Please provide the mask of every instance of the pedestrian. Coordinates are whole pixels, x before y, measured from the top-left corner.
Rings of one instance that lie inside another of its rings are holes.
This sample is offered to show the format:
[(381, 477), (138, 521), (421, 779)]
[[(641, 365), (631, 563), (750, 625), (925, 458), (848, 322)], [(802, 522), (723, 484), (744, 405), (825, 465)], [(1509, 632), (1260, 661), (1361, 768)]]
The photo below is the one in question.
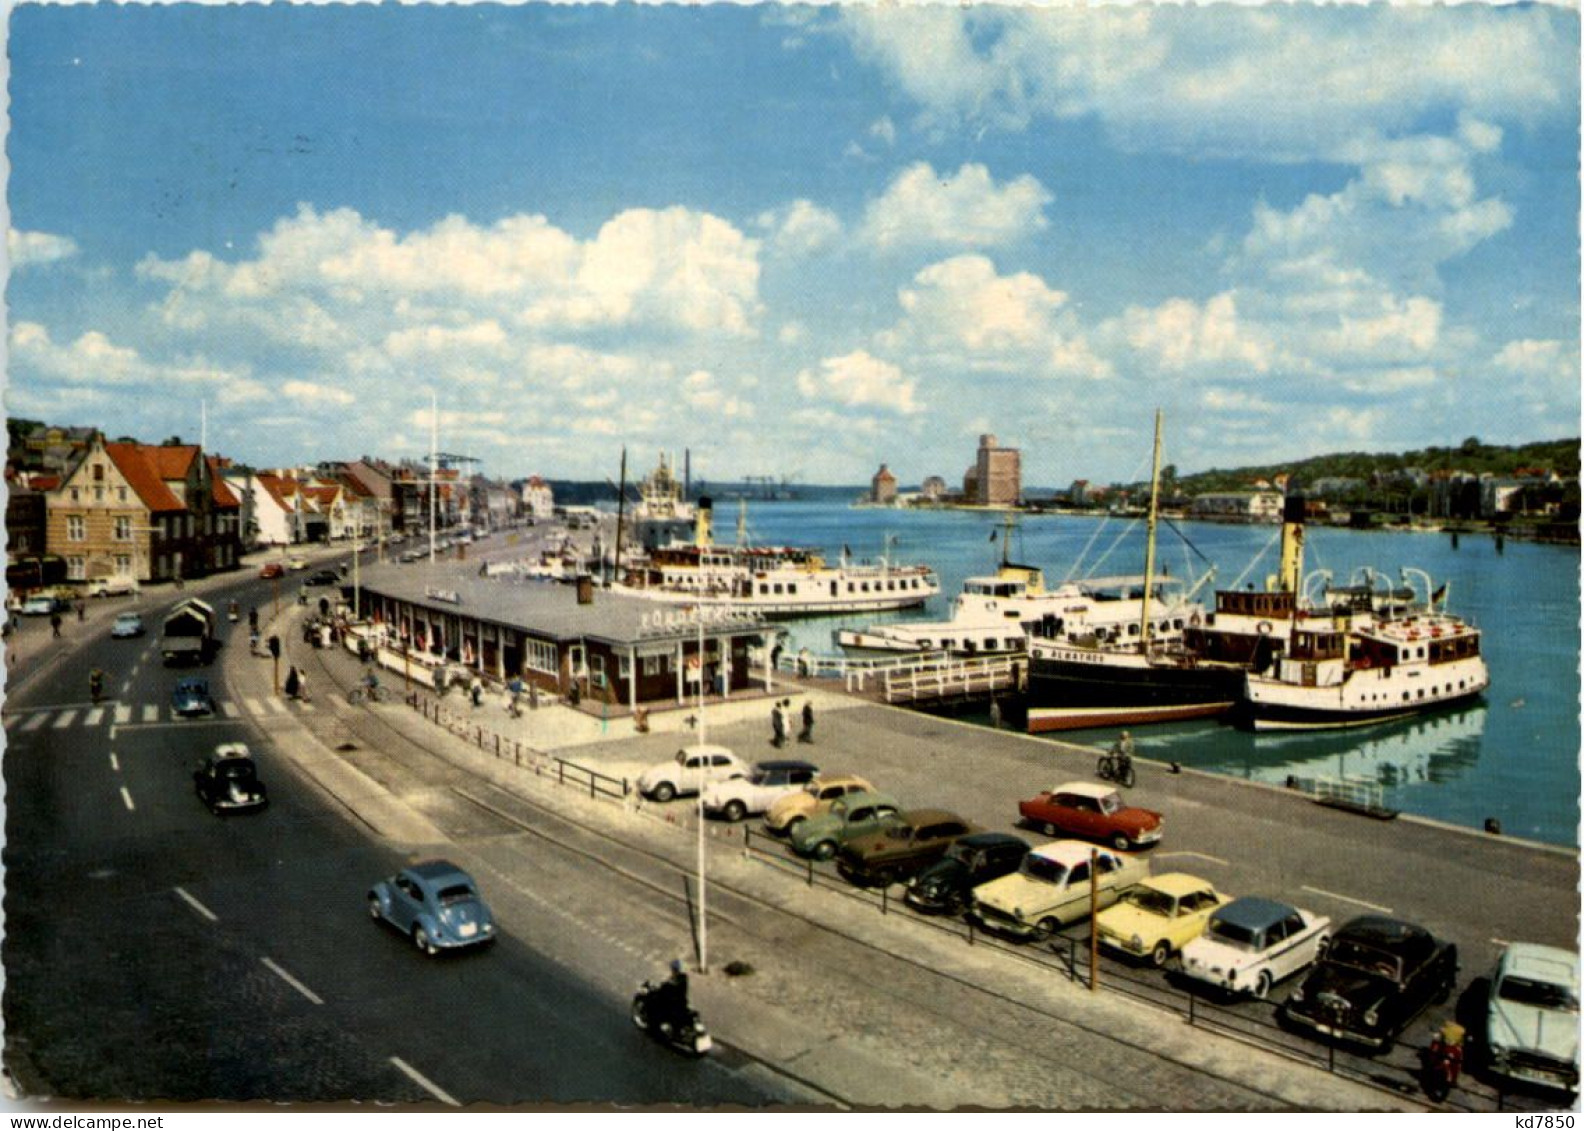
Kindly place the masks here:
[(472, 703), (475, 708), (481, 705), (483, 693), (483, 689), (481, 681), (475, 676), (471, 681), (469, 690)]
[(805, 700), (802, 710), (802, 727), (798, 736), (798, 742), (812, 744), (813, 740), (812, 735), (814, 723), (814, 713), (811, 700)]
[(297, 684), (297, 698), (303, 702), (307, 702), (309, 697), (306, 688), (306, 669), (298, 673)]
[(76, 605), (77, 619), (81, 622), (85, 621), (86, 603), (80, 599)]
[(300, 678), (296, 668), (293, 664), (289, 669), (284, 685), (284, 690), (289, 698), (296, 698), (300, 687)]
[(50, 621), (53, 637), (60, 637), (61, 633), (60, 631), (62, 620), (58, 612), (52, 613)]
[(993, 729), (1001, 729), (1002, 725), (1002, 710), (998, 699), (993, 698), (989, 707), (990, 723)]
[(784, 744), (786, 735), (786, 721), (781, 702), (777, 700), (772, 710), (772, 728), (773, 732), (772, 745), (777, 748), (781, 748)]

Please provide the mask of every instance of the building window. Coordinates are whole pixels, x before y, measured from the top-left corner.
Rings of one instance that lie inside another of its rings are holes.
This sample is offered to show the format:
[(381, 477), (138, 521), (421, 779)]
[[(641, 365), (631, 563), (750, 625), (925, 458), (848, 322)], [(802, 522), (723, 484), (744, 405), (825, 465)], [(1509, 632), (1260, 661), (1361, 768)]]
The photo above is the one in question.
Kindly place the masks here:
[(81, 542), (86, 540), (86, 524), (85, 517), (80, 515), (69, 515), (67, 519), (67, 536), (69, 541)]
[(92, 467), (92, 476), (95, 483), (102, 483), (104, 479), (104, 466), (96, 463)]
[(114, 518), (114, 539), (118, 541), (131, 541), (131, 518), (123, 516)]
[(67, 575), (69, 580), (82, 580), (86, 579), (85, 559), (81, 557), (67, 557)]
[(553, 674), (558, 672), (557, 651), (553, 643), (527, 639), (524, 644), (524, 664), (527, 669)]
[(668, 668), (668, 657), (664, 655), (643, 656), (642, 673), (646, 677), (664, 674)]
[(620, 652), (617, 654), (618, 664), (618, 679), (624, 682), (631, 678), (631, 664), (629, 655), (625, 652)]
[(119, 555), (114, 558), (116, 574), (123, 576), (130, 575), (132, 571), (132, 560), (130, 556), (124, 555)]
[(125, 502), (127, 499), (127, 489), (124, 485), (117, 488), (118, 501)]

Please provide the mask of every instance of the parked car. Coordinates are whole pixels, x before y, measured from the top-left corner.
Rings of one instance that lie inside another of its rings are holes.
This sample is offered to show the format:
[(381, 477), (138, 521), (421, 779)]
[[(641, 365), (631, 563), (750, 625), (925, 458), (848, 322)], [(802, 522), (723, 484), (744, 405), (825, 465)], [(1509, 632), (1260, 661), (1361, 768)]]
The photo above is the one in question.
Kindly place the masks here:
[(851, 774), (830, 775), (821, 774), (799, 791), (782, 797), (773, 803), (765, 813), (765, 830), (777, 835), (784, 835), (803, 820), (826, 812), (833, 801), (850, 793), (874, 790), (873, 786), (867, 779)]
[(268, 805), (267, 791), (263, 782), (259, 780), (255, 763), (247, 746), (241, 743), (229, 743), (218, 746), (193, 773), (195, 792), (214, 814), (220, 814), (261, 810)]
[(1331, 921), (1328, 917), (1262, 897), (1242, 897), (1213, 913), (1202, 935), (1186, 944), (1182, 951), (1183, 973), (1227, 992), (1266, 998), (1273, 985), (1313, 964), (1328, 945)]
[(288, 558), (285, 564), (287, 569), (291, 571), (300, 571), (306, 569), (307, 565), (307, 561), (303, 558), (299, 556), (293, 556)]
[(959, 914), (971, 905), (974, 888), (1016, 871), (1030, 850), (1029, 844), (1020, 837), (997, 832), (981, 832), (962, 837), (953, 843), (942, 857), (920, 870), (909, 882), (904, 898), (910, 907), (927, 914)]
[(790, 845), (797, 854), (823, 860), (831, 859), (847, 839), (874, 831), (900, 811), (900, 803), (888, 795), (870, 790), (848, 794), (833, 801), (825, 813), (811, 817), (791, 828), (789, 835)]
[(272, 561), (264, 564), (260, 569), (258, 576), (262, 579), (269, 579), (281, 577), (286, 572), (283, 566), (280, 562)]
[(1020, 940), (1048, 937), (1063, 927), (1089, 917), (1092, 903), (1103, 909), (1114, 905), (1126, 890), (1148, 878), (1151, 865), (1142, 858), (1074, 840), (1061, 840), (1036, 848), (1025, 857), (1016, 872), (976, 887), (972, 893), (972, 917), (985, 929)]
[(1401, 1031), (1433, 1001), (1445, 1001), (1455, 988), (1458, 971), (1456, 944), (1438, 940), (1421, 926), (1381, 916), (1363, 916), (1350, 921), (1336, 931), (1324, 955), (1282, 1004), (1281, 1018), (1337, 1040), (1380, 1050), (1389, 1047)]
[(214, 707), (206, 679), (199, 677), (184, 677), (178, 681), (172, 693), (171, 701), (173, 712), (184, 717), (213, 713)]
[(957, 839), (983, 830), (954, 813), (934, 808), (904, 811), (872, 832), (848, 838), (837, 853), (837, 866), (845, 878), (854, 883), (887, 885), (909, 878), (922, 868), (940, 858)]
[(698, 744), (679, 750), (671, 760), (649, 767), (640, 776), (637, 783), (641, 795), (663, 803), (676, 797), (697, 794), (706, 783), (720, 779), (749, 776), (750, 768), (727, 747), (710, 744)]
[(111, 633), (112, 638), (133, 638), (143, 636), (146, 630), (141, 616), (136, 613), (123, 613), (118, 615), (112, 626)]
[(305, 579), (304, 584), (311, 587), (334, 585), (340, 581), (340, 575), (334, 569), (322, 569), (315, 572)]
[(68, 606), (65, 601), (53, 596), (33, 596), (22, 603), (20, 610), (21, 614), (28, 616), (42, 615), (46, 616), (67, 611)]
[(115, 575), (108, 577), (95, 579), (89, 582), (85, 590), (89, 597), (133, 596), (140, 592), (140, 587), (135, 578), (125, 575)]
[(388, 879), (376, 882), (367, 894), (367, 910), (375, 921), (384, 920), (409, 937), (420, 951), (432, 956), (439, 951), (487, 943), (496, 937), (492, 914), (472, 878), (458, 866), (442, 860), (433, 860), (406, 867)]
[(768, 760), (755, 764), (749, 776), (715, 780), (704, 786), (702, 802), (706, 814), (736, 822), (751, 814), (763, 814), (777, 799), (792, 793), (799, 793), (817, 775), (818, 767), (806, 761), (790, 760)]
[(1169, 873), (1145, 878), (1125, 892), (1116, 904), (1097, 915), (1095, 920), (1100, 944), (1137, 958), (1148, 958), (1154, 966), (1161, 967), (1187, 943), (1202, 933), (1211, 915), (1231, 900), (1206, 881), (1184, 873)]
[(1516, 941), (1504, 949), (1491, 976), (1487, 1002), (1486, 1063), (1492, 1073), (1519, 1082), (1574, 1094), (1579, 1087), (1579, 961), (1576, 955), (1564, 949)]
[(1113, 786), (1085, 782), (1069, 782), (1018, 803), (1020, 817), (1049, 836), (1063, 835), (1108, 843), (1120, 851), (1157, 843), (1163, 834), (1163, 820), (1160, 813), (1127, 805)]

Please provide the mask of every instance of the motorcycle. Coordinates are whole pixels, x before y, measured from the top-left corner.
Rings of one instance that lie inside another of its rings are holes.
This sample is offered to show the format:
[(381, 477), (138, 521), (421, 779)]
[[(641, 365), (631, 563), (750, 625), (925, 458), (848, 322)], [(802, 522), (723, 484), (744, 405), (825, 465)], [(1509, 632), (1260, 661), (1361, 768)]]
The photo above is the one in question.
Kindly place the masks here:
[(687, 1055), (701, 1057), (711, 1049), (712, 1041), (696, 1010), (689, 1007), (682, 1016), (665, 1016), (673, 1010), (666, 1008), (666, 986), (645, 980), (633, 998), (631, 1016), (634, 1024), (639, 1030)]
[(1463, 1039), (1465, 1030), (1454, 1022), (1448, 1022), (1433, 1036), (1429, 1046), (1421, 1052), (1421, 1080), (1423, 1089), (1429, 1099), (1438, 1104), (1444, 1102), (1456, 1085), (1462, 1069), (1464, 1056)]

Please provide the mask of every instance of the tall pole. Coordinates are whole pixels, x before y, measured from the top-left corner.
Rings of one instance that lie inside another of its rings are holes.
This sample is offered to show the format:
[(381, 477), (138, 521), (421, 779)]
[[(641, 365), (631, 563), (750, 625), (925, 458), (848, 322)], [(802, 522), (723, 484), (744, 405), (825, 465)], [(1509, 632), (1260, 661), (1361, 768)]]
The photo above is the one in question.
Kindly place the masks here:
[(1162, 424), (1163, 413), (1158, 408), (1155, 424), (1152, 475), (1147, 527), (1147, 542), (1141, 632), (1141, 653), (1148, 656), (1151, 633), (1149, 610), (1155, 565)]
[(436, 394), (431, 390), (431, 440), (429, 490), (430, 501), (429, 532), (429, 559), (431, 564), (435, 561), (436, 547), (437, 485), (438, 459), (438, 415)]
[[(705, 819), (702, 782), (698, 794), (697, 823), (698, 827), (699, 939), (699, 963), (700, 973), (708, 973), (706, 867)], [(704, 688), (706, 674), (704, 660), (704, 610), (701, 604), (695, 611), (698, 627), (699, 690), (698, 694), (700, 745), (704, 744), (707, 736)]]

